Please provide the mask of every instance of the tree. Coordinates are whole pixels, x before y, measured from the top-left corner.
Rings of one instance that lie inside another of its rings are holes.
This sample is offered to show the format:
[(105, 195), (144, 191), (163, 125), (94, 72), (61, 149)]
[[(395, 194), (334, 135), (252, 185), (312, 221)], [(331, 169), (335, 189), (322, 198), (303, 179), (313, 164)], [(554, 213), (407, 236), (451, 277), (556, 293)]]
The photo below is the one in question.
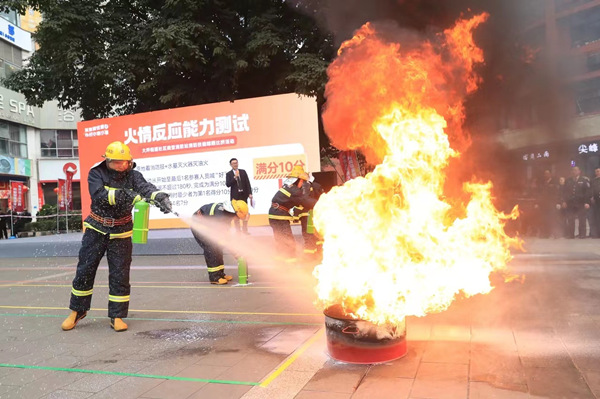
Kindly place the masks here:
[(40, 106), (46, 101), (56, 99), (62, 108), (79, 107), (84, 120), (213, 102), (292, 92), (317, 96), (322, 102), (327, 67), (335, 52), (331, 36), (311, 19), (318, 10), (280, 0), (100, 0), (14, 0), (0, 2), (0, 7), (22, 11), (28, 6), (41, 10), (44, 17), (33, 36), (40, 47), (31, 57), (26, 67), (4, 81), (8, 87), (24, 94), (30, 104)]

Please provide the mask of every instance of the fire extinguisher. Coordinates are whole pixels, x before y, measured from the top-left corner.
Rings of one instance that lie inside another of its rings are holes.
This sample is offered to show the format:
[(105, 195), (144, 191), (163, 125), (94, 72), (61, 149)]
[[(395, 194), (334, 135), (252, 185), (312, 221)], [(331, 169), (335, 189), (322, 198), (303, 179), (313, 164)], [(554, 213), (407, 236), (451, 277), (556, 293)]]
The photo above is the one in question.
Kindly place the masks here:
[(313, 217), (313, 212), (312, 208), (309, 212), (308, 218), (307, 221), (307, 227), (306, 229), (308, 234), (314, 234), (315, 228), (314, 230)]
[(139, 244), (147, 244), (149, 225), (150, 206), (147, 201), (141, 200), (143, 201), (139, 201), (134, 205), (133, 228), (132, 242)]

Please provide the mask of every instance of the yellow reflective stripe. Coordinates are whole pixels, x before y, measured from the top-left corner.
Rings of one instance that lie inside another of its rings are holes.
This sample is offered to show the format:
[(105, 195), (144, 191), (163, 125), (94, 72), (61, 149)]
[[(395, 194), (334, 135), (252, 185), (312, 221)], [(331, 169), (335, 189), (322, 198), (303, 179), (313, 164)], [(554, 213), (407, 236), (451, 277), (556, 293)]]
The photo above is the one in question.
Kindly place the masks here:
[(295, 219), (291, 216), (287, 216), (273, 215), (269, 215), (268, 219), (284, 220), (289, 220), (287, 221), (294, 220)]
[(82, 297), (83, 296), (87, 296), (92, 295), (93, 291), (93, 289), (87, 291), (83, 291), (77, 290), (73, 288), (72, 289), (72, 293), (73, 295)]
[(117, 189), (109, 186), (104, 186), (104, 187), (108, 192), (107, 198), (109, 203), (109, 205), (115, 205), (116, 203), (115, 194)]
[(281, 192), (288, 197), (292, 196), (291, 195), (291, 193), (286, 190), (282, 188), (279, 191)]
[(87, 222), (85, 222), (83, 223), (84, 227), (89, 228), (100, 233), (104, 235), (108, 234), (107, 233), (98, 229)]
[(208, 272), (215, 272), (217, 271), (224, 270), (224, 265), (219, 265), (221, 266), (213, 267), (207, 267)]
[(131, 229), (130, 231), (129, 231), (122, 233), (114, 233), (110, 234), (110, 239), (117, 239), (131, 237), (133, 232)]
[(155, 191), (157, 192), (153, 192), (151, 195), (150, 199), (153, 200), (154, 200), (156, 195), (160, 193), (162, 193), (166, 194), (165, 192), (161, 191)]
[(109, 301), (112, 302), (129, 302), (130, 298), (130, 295), (122, 296), (109, 295)]
[(323, 245), (324, 243), (324, 241), (317, 241), (316, 244), (319, 245)]
[(303, 252), (306, 253), (315, 254), (317, 251), (317, 249), (304, 249)]
[(298, 218), (304, 217), (308, 217), (309, 215), (309, 213), (307, 212), (303, 212), (305, 213), (300, 213), (298, 216)]
[(214, 211), (216, 207), (218, 204), (219, 203), (214, 203), (211, 208), (209, 214), (211, 216), (213, 216), (214, 215)]

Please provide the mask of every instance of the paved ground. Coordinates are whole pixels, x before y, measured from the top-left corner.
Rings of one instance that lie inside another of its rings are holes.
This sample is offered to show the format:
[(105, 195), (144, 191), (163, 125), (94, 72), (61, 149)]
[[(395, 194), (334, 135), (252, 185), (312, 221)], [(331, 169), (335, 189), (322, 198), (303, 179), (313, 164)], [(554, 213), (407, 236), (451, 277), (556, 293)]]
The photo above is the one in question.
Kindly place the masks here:
[[(273, 266), (250, 264), (252, 286), (209, 286), (202, 257), (191, 255), (135, 256), (132, 271), (132, 296), (128, 332), (114, 333), (109, 327), (106, 311), (108, 291), (105, 262), (97, 274), (92, 310), (74, 331), (62, 332), (59, 325), (68, 312), (66, 308), (76, 259), (69, 257), (4, 257), (0, 259), (0, 398), (322, 398), (483, 399), (506, 398), (600, 398), (600, 240), (536, 240), (527, 243), (528, 253), (517, 255), (510, 268), (525, 277), (523, 281), (501, 284), (488, 295), (457, 300), (446, 313), (407, 319), (409, 353), (402, 359), (381, 365), (349, 365), (333, 361), (327, 356), (322, 316), (313, 306), (311, 265)], [(15, 245), (34, 238), (0, 242), (0, 254), (13, 253)], [(233, 258), (225, 258), (230, 273), (237, 277)], [(26, 247), (29, 254), (36, 245), (32, 240)]]

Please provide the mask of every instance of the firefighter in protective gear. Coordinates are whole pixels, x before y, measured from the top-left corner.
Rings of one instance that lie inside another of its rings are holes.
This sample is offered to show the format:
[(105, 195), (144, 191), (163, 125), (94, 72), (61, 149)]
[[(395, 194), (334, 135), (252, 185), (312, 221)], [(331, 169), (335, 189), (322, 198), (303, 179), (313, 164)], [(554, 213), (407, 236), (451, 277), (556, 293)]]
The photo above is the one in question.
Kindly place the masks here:
[[(304, 243), (304, 255), (307, 257), (312, 258), (316, 256), (319, 250), (317, 235), (308, 232), (308, 225), (309, 213), (312, 207), (297, 206), (293, 208), (294, 221), (299, 221), (301, 224), (303, 241)], [(322, 186), (318, 183), (314, 181), (314, 177), (310, 176), (309, 180), (302, 184), (302, 190), (305, 196), (318, 200), (323, 191)]]
[(295, 256), (295, 241), (292, 232), (290, 222), (294, 220), (293, 212), (293, 208), (301, 206), (306, 209), (312, 209), (316, 203), (316, 199), (309, 197), (302, 187), (309, 179), (308, 175), (301, 166), (297, 165), (288, 176), (283, 185), (272, 199), (272, 203), (269, 212), (269, 223), (273, 230), (276, 247), (279, 256), (289, 260), (293, 260)]
[[(192, 228), (192, 233), (198, 244), (202, 247), (208, 271), (209, 279), (210, 283), (220, 285), (227, 284), (233, 277), (225, 274), (224, 269), (223, 249), (220, 244), (200, 234), (199, 232)], [(196, 219), (198, 217), (200, 222), (202, 217), (209, 217), (222, 223), (223, 226), (229, 226), (232, 220), (236, 217), (242, 220), (248, 220), (249, 216), (247, 203), (242, 200), (232, 200), (218, 203), (211, 203), (204, 205), (194, 213)]]
[(85, 230), (82, 241), (76, 273), (72, 286), (70, 305), (71, 313), (62, 324), (62, 330), (72, 330), (79, 321), (85, 317), (91, 305), (94, 281), (97, 269), (102, 258), (106, 252), (109, 268), (109, 293), (108, 316), (111, 320), (111, 327), (116, 331), (126, 331), (127, 325), (122, 319), (127, 317), (129, 304), (130, 288), (130, 266), (132, 258), (132, 209), (134, 204), (144, 198), (156, 204), (165, 213), (172, 208), (168, 194), (160, 191), (152, 184), (146, 181), (142, 174), (134, 169), (135, 165), (127, 145), (117, 141), (109, 144), (104, 155), (105, 160), (93, 166), (90, 170), (88, 177), (89, 192), (91, 196), (91, 212), (84, 222)]

